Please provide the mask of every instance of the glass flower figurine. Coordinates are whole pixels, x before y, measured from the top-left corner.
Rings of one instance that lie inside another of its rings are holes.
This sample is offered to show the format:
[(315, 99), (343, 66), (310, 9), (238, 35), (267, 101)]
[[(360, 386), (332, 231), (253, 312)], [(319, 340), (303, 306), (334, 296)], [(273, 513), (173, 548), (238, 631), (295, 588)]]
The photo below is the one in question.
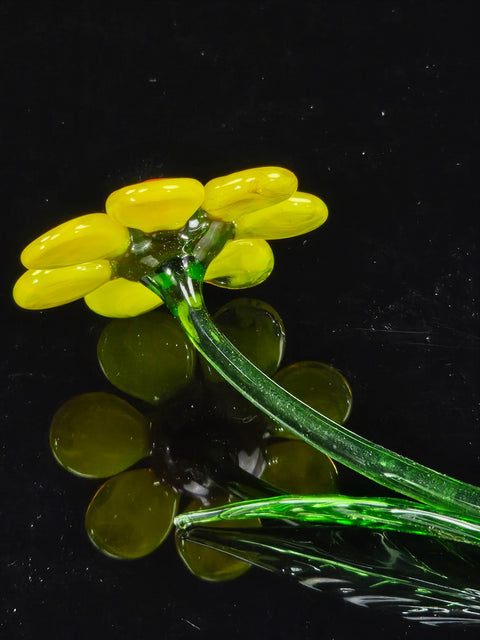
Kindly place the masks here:
[(27, 269), (14, 286), (14, 298), (20, 306), (29, 309), (42, 309), (64, 304), (83, 297), (92, 310), (105, 316), (126, 317), (146, 312), (163, 302), (179, 320), (191, 341), (219, 373), (248, 399), (277, 422), (336, 460), (382, 485), (428, 505), (430, 509), (479, 523), (480, 519), (480, 489), (434, 471), (369, 441), (307, 406), (266, 376), (236, 349), (214, 325), (205, 307), (202, 290), (203, 281), (233, 289), (253, 286), (267, 278), (273, 267), (273, 254), (267, 241), (300, 235), (319, 227), (327, 219), (327, 207), (317, 196), (297, 191), (297, 178), (287, 169), (276, 167), (260, 167), (213, 179), (204, 186), (192, 178), (179, 178), (150, 180), (114, 191), (106, 200), (106, 212), (85, 215), (60, 225), (28, 245), (20, 258)]

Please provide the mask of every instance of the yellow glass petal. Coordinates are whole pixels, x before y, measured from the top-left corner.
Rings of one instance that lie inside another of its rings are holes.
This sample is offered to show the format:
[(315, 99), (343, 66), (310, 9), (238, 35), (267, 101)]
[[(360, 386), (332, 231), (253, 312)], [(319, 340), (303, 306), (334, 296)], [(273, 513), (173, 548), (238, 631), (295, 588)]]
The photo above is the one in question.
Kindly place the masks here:
[(161, 230), (175, 230), (181, 228), (200, 206), (204, 197), (204, 186), (196, 180), (189, 178), (166, 178), (150, 180), (122, 188), (110, 194), (106, 202), (106, 211), (111, 218), (123, 225), (141, 230), (148, 233)]
[(272, 240), (290, 237), (306, 233), (322, 225), (328, 217), (328, 211), (324, 202), (319, 198), (310, 194), (297, 192), (287, 200), (240, 217), (236, 223), (235, 238), (242, 238), (254, 237)]
[(270, 274), (274, 265), (274, 257), (271, 248), (267, 242), (261, 239), (244, 239), (229, 241), (223, 249), (212, 261), (206, 270), (205, 281), (226, 288), (246, 288), (262, 283)]
[(205, 186), (205, 198), (202, 206), (213, 218), (236, 222), (242, 215), (277, 203), (289, 198), (297, 190), (297, 178), (291, 171), (278, 167), (259, 167), (238, 172), (211, 180)]
[(149, 311), (161, 305), (163, 302), (161, 298), (140, 283), (131, 281), (123, 278), (118, 278), (108, 282), (85, 296), (85, 301), (89, 308), (96, 313), (107, 317), (118, 318), (134, 317)]
[(81, 298), (109, 280), (111, 276), (111, 269), (110, 264), (106, 259), (79, 265), (47, 270), (29, 270), (20, 277), (14, 287), (13, 296), (17, 304), (23, 308), (36, 310), (49, 308), (65, 304)]
[(95, 213), (78, 217), (59, 225), (35, 240), (26, 247), (21, 255), (21, 260), (25, 267), (32, 269), (46, 269), (83, 263), (98, 259), (115, 257), (125, 252), (130, 242), (130, 235), (127, 228), (120, 225), (103, 213)]

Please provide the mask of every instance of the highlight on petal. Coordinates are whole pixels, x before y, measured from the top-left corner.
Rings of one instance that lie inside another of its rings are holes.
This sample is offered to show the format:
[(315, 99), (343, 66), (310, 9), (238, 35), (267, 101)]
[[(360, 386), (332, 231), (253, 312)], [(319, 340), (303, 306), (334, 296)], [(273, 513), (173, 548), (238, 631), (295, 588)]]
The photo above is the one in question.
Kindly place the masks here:
[(130, 234), (126, 227), (120, 225), (103, 213), (94, 213), (75, 218), (57, 226), (32, 242), (22, 251), (21, 258), (23, 265), (29, 269), (48, 269), (58, 267), (74, 265), (104, 258), (113, 258), (125, 252), (130, 242)]
[(164, 178), (151, 180), (125, 187), (113, 192), (106, 200), (106, 212), (112, 219), (121, 224), (129, 227), (139, 229), (147, 233), (163, 230), (175, 230), (181, 228), (200, 206), (204, 197), (204, 187), (199, 181), (189, 178)]
[(270, 245), (263, 239), (241, 239), (228, 242), (223, 249), (212, 261), (206, 270), (205, 281), (218, 286), (233, 289), (250, 287), (262, 283), (270, 274), (274, 265), (274, 257)]
[(13, 296), (17, 304), (23, 308), (32, 310), (45, 309), (65, 304), (81, 298), (109, 280), (111, 276), (110, 262), (105, 259), (74, 266), (61, 267), (56, 269), (40, 270), (30, 270), (24, 273), (17, 281), (14, 287)]
[(324, 202), (316, 196), (301, 192), (297, 192), (287, 200), (240, 217), (236, 223), (235, 238), (241, 238), (254, 237), (272, 240), (292, 237), (306, 233), (315, 229), (323, 224), (328, 216), (328, 210)]
[(113, 318), (122, 318), (133, 317), (147, 312), (163, 304), (162, 299), (139, 282), (135, 282), (122, 278), (117, 278), (106, 283), (85, 296), (85, 302), (91, 310), (100, 315)]
[(236, 221), (240, 216), (277, 203), (287, 199), (296, 191), (298, 183), (295, 175), (289, 170), (279, 167), (260, 167), (237, 172), (211, 180), (205, 186), (205, 196), (202, 208), (209, 213), (211, 217), (225, 221)]

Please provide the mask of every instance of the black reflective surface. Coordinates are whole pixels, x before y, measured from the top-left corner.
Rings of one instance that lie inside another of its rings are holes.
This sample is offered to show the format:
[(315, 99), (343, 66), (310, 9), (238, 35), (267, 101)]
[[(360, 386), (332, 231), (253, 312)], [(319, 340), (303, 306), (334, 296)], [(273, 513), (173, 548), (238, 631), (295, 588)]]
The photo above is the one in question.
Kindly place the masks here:
[(194, 540), (201, 545), (206, 544), (250, 563), (289, 578), (309, 588), (316, 589), (326, 597), (332, 596), (360, 606), (396, 613), (409, 621), (414, 621), (426, 626), (460, 628), (480, 626), (480, 592), (477, 588), (476, 574), (472, 573), (472, 567), (479, 562), (479, 547), (392, 532), (356, 530), (349, 527), (275, 526), (254, 530), (238, 530), (196, 526), (177, 532), (179, 539)]
[[(67, 638), (193, 638), (197, 637), (348, 638), (357, 635), (421, 638), (447, 633), (403, 620), (396, 612), (364, 609), (312, 591), (256, 568), (234, 583), (208, 585), (189, 575), (176, 556), (172, 539), (153, 555), (137, 562), (116, 562), (98, 554), (83, 531), (83, 515), (95, 485), (66, 474), (55, 462), (48, 449), (48, 425), (59, 404), (81, 392), (111, 389), (95, 361), (96, 342), (105, 322), (79, 303), (39, 314), (14, 308), (9, 290), (22, 270), (17, 257), (24, 244), (61, 220), (102, 209), (106, 195), (120, 186), (152, 177), (187, 175), (203, 181), (238, 169), (265, 164), (285, 165), (298, 175), (302, 189), (322, 196), (330, 208), (330, 218), (323, 228), (305, 237), (275, 242), (276, 266), (271, 278), (251, 293), (276, 307), (287, 327), (286, 363), (306, 359), (322, 360), (339, 368), (351, 383), (355, 400), (349, 425), (369, 438), (468, 482), (479, 483), (479, 365), (478, 194), (471, 180), (475, 137), (478, 133), (477, 69), (478, 49), (472, 40), (473, 2), (397, 2), (140, 2), (130, 6), (80, 2), (71, 8), (55, 1), (31, 7), (7, 1), (1, 7), (3, 253), (1, 298), (3, 329), (1, 560), (2, 633), (5, 638), (33, 638), (45, 633)], [(349, 493), (376, 495), (380, 490), (341, 468), (342, 488)], [(208, 287), (206, 301), (215, 310), (236, 294)]]

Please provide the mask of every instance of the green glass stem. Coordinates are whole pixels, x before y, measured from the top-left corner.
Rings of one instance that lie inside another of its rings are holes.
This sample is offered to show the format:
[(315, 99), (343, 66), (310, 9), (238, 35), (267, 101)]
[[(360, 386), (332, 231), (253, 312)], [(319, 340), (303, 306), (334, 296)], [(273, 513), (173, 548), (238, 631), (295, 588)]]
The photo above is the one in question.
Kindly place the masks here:
[(222, 376), (250, 401), (280, 424), (294, 432), (310, 444), (339, 462), (378, 483), (418, 501), (480, 521), (480, 489), (432, 470), (372, 442), (352, 432), (306, 405), (274, 382), (239, 352), (217, 328), (211, 319), (205, 306), (202, 293), (202, 281), (205, 267), (189, 256), (184, 256), (165, 263), (156, 275), (144, 277), (143, 283), (162, 298), (174, 315), (178, 317), (193, 344)]
[(471, 520), (458, 518), (445, 510), (428, 508), (406, 500), (391, 498), (358, 498), (340, 495), (327, 496), (286, 496), (241, 502), (221, 507), (180, 514), (175, 519), (175, 525), (180, 528), (186, 528), (197, 525), (206, 525), (217, 522), (244, 520), (255, 518), (272, 518), (307, 523), (334, 525), (346, 525), (424, 535), (476, 545), (480, 545), (480, 523)]

